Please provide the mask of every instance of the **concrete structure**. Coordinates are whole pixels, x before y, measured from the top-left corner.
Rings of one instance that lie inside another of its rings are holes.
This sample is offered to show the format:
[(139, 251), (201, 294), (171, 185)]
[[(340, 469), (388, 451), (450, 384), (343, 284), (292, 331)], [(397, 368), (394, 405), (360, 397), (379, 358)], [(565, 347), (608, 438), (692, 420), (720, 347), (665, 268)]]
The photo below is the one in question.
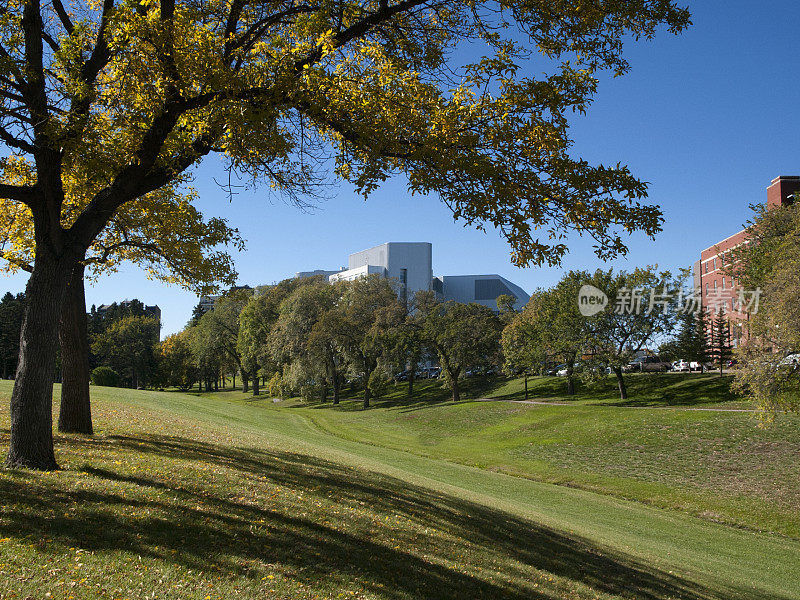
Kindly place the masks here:
[(497, 297), (501, 295), (510, 295), (517, 299), (513, 308), (520, 311), (526, 305), (530, 296), (520, 287), (501, 276), (496, 274), (486, 274), (484, 275), (468, 275), (444, 276), (436, 279), (441, 280), (441, 295), (444, 300), (451, 300), (464, 303), (477, 303), (488, 307), (497, 311)]
[[(208, 312), (213, 309), (216, 301), (225, 294), (214, 294), (216, 295), (204, 296), (200, 296), (199, 301), (203, 314)], [(242, 286), (232, 286), (226, 293), (230, 293), (234, 291), (243, 289), (248, 290), (253, 289), (248, 285), (244, 285)]]
[(496, 297), (504, 294), (513, 295), (516, 299), (515, 308), (520, 310), (529, 301), (529, 295), (521, 288), (497, 274), (481, 275), (465, 275), (434, 277), (432, 265), (432, 244), (427, 242), (389, 242), (349, 255), (348, 268), (337, 271), (329, 271), (321, 270), (298, 272), (296, 277), (304, 277), (323, 274), (328, 276), (329, 281), (352, 280), (373, 274), (394, 279), (398, 282), (401, 299), (411, 299), (416, 292), (433, 290), (440, 299), (467, 303), (476, 302), (497, 311)]
[(338, 273), (347, 269), (343, 267), (342, 269), (338, 270), (325, 270), (319, 269), (311, 271), (296, 272), (295, 278), (304, 278), (318, 276), (325, 276), (326, 278), (330, 276)]
[[(734, 343), (738, 343), (744, 334), (742, 325), (748, 318), (746, 307), (739, 302), (740, 288), (734, 279), (725, 269), (730, 266), (732, 249), (748, 242), (747, 231), (744, 229), (703, 250), (698, 261), (694, 263), (693, 276), (695, 289), (699, 290), (703, 308), (713, 314), (720, 310), (724, 311), (732, 325), (732, 336)], [(773, 179), (767, 190), (767, 209), (784, 206), (793, 203), (795, 193), (800, 191), (800, 176), (780, 176)]]
[(418, 291), (430, 291), (433, 277), (432, 268), (432, 244), (427, 242), (388, 242), (350, 255), (348, 262), (348, 269), (329, 276), (329, 281), (350, 280), (371, 274), (375, 274), (396, 280), (399, 286), (399, 293), (402, 300), (409, 299)]
[[(136, 300), (124, 300), (120, 302), (112, 304), (104, 304), (97, 307), (96, 312), (102, 316), (115, 306), (125, 309), (129, 308), (134, 302), (141, 302)], [(161, 308), (157, 305), (146, 305), (142, 304), (145, 316), (154, 317), (158, 320), (160, 327), (161, 319)]]
[(126, 309), (130, 308), (134, 302), (141, 304), (143, 308), (143, 312), (144, 316), (156, 318), (159, 327), (155, 333), (153, 342), (156, 343), (160, 340), (161, 322), (161, 308), (157, 305), (145, 305), (137, 299), (133, 300), (124, 300), (117, 303), (100, 305), (96, 309), (96, 314), (100, 316), (105, 316), (109, 311), (115, 307)]

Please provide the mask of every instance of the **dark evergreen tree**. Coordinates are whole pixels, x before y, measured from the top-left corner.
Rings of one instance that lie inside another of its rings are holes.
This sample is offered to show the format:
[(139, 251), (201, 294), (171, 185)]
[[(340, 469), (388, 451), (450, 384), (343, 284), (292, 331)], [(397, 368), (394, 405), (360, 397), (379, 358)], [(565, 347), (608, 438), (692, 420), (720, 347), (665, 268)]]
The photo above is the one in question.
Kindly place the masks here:
[(679, 331), (674, 343), (674, 351), (676, 358), (699, 363), (703, 373), (706, 363), (710, 360), (707, 330), (706, 311), (694, 312), (687, 311), (681, 314), (679, 325)]
[(719, 367), (721, 376), (723, 373), (723, 368), (732, 355), (732, 350), (730, 336), (730, 326), (727, 318), (722, 310), (720, 310), (714, 320), (711, 332), (711, 349), (712, 355)]
[(197, 325), (205, 312), (202, 302), (198, 302), (198, 304), (193, 308), (192, 315), (190, 319), (187, 324), (187, 327), (193, 327)]
[(25, 299), (24, 292), (15, 296), (7, 292), (0, 301), (0, 375), (5, 379), (15, 375), (19, 353), (20, 333), (23, 318)]

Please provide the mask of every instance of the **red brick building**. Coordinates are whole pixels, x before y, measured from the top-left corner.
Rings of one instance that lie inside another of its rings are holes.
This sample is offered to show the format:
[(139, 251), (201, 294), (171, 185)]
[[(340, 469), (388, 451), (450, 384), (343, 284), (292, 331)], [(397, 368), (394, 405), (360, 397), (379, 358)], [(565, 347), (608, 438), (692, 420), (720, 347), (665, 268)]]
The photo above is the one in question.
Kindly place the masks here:
[[(724, 272), (724, 268), (730, 259), (731, 250), (747, 241), (747, 233), (744, 229), (701, 251), (700, 260), (694, 264), (694, 286), (700, 293), (702, 307), (713, 314), (722, 309), (732, 324), (732, 338), (736, 344), (742, 337), (742, 323), (748, 319), (747, 302), (752, 299), (750, 294), (742, 295), (739, 287), (732, 277)], [(780, 176), (772, 180), (767, 190), (767, 208), (783, 206), (792, 203), (794, 193), (800, 191), (800, 176)]]

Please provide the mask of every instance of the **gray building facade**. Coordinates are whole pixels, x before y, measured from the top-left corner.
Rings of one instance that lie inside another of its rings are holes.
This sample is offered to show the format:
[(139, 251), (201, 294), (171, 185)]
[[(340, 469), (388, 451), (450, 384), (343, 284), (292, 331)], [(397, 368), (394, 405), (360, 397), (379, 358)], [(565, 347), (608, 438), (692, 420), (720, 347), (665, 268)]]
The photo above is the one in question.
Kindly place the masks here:
[(476, 302), (497, 311), (496, 298), (501, 295), (510, 295), (516, 298), (515, 309), (521, 310), (529, 300), (529, 296), (523, 289), (502, 276), (495, 274), (442, 276), (433, 277), (432, 252), (432, 244), (428, 242), (388, 242), (350, 255), (347, 268), (339, 271), (329, 271), (321, 270), (300, 272), (295, 276), (300, 277), (316, 274), (326, 274), (331, 282), (342, 280), (352, 280), (374, 274), (384, 277), (394, 279), (398, 282), (401, 299), (411, 299), (416, 292), (433, 290), (440, 299), (466, 303)]

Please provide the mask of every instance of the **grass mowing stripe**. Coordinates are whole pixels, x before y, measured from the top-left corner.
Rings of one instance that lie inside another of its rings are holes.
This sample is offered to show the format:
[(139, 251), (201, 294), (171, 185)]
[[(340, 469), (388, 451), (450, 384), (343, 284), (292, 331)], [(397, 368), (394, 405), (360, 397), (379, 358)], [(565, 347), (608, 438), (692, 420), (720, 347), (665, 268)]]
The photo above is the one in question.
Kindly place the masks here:
[[(334, 436), (314, 426), (310, 421), (291, 409), (275, 407), (271, 410), (231, 401), (166, 394), (156, 402), (146, 401), (147, 406), (160, 405), (163, 397), (181, 413), (246, 428), (260, 433), (268, 440), (281, 446), (400, 478), (412, 483), (444, 491), (533, 520), (543, 525), (588, 539), (723, 591), (729, 597), (743, 597), (800, 598), (800, 579), (797, 575), (797, 566), (800, 562), (800, 543), (793, 540), (744, 531), (703, 521), (683, 514), (653, 508), (586, 491), (551, 485), (363, 443)], [(138, 395), (130, 395), (131, 401), (137, 402)]]

